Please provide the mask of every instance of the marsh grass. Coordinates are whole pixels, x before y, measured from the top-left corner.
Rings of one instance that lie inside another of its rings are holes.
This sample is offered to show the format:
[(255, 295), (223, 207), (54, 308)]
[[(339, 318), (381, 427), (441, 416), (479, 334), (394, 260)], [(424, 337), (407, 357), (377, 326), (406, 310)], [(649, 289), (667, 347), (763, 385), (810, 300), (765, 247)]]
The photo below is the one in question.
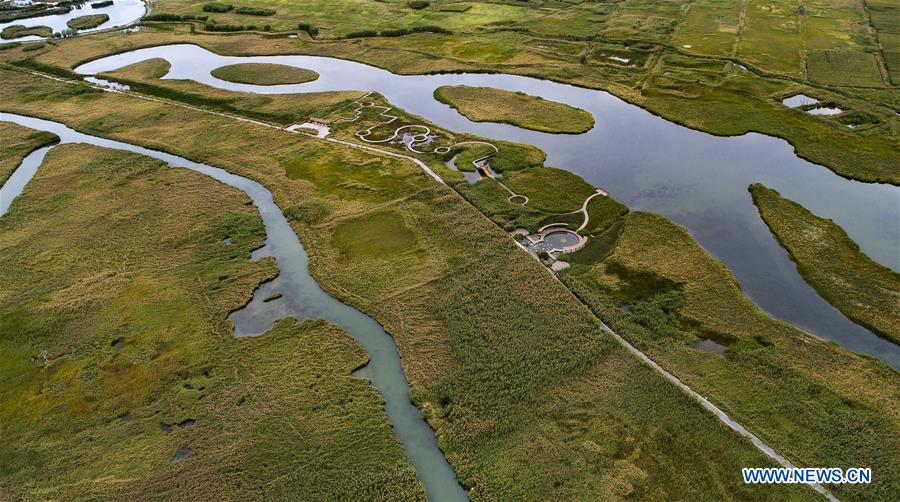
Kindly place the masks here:
[[(898, 401), (898, 372), (878, 361), (849, 353), (835, 345), (818, 340), (764, 314), (744, 296), (728, 270), (708, 254), (683, 229), (659, 216), (637, 212), (625, 216), (624, 225), (611, 254), (595, 252), (596, 262), (588, 259), (589, 248), (572, 255), (572, 266), (559, 276), (587, 305), (619, 333), (786, 456), (804, 465), (876, 465), (886, 476), (871, 485), (832, 487), (840, 498), (880, 498), (896, 490), (897, 451), (892, 447), (898, 434), (897, 408), (888, 404)], [(691, 346), (701, 338), (716, 340), (728, 346), (725, 356), (698, 351)]]
[(29, 129), (10, 122), (0, 122), (0, 137), (2, 141), (0, 145), (0, 185), (4, 184), (9, 177), (21, 163), (26, 156), (37, 149), (57, 142), (59, 139), (55, 134)]
[[(265, 336), (235, 339), (227, 314), (248, 300), (254, 287), (278, 271), (271, 257), (251, 263), (249, 251), (261, 245), (265, 236), (259, 215), (244, 194), (194, 172), (170, 169), (147, 157), (84, 145), (62, 145), (51, 150), (43, 166), (0, 222), (0, 279), (6, 285), (0, 295), (0, 370), (4, 382), (0, 420), (5, 439), (0, 446), (0, 490), (14, 498), (110, 498), (205, 499), (219, 497), (289, 498), (299, 493), (322, 499), (424, 499), (423, 491), (388, 423), (377, 390), (349, 373), (368, 359), (358, 345), (337, 327), (318, 321), (281, 320)], [(185, 460), (172, 461), (177, 451), (190, 452)]]
[(782, 197), (779, 193), (760, 184), (753, 184), (749, 190), (760, 214), (781, 245), (787, 250), (802, 276), (824, 298), (850, 318), (896, 343), (900, 343), (900, 274), (872, 260), (864, 254), (846, 232), (831, 220), (819, 217), (798, 204)]

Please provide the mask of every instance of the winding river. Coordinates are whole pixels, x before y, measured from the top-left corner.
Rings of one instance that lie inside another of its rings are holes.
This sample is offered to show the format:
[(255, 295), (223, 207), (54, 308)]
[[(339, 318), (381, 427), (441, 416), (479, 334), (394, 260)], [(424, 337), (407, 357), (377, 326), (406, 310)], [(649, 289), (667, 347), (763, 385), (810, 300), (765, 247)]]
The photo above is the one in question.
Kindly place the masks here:
[[(548, 165), (563, 167), (610, 191), (612, 195), (634, 209), (660, 213), (684, 226), (707, 250), (731, 269), (746, 294), (769, 314), (857, 352), (870, 354), (900, 369), (900, 347), (855, 324), (819, 296), (800, 276), (795, 265), (761, 220), (746, 188), (759, 181), (817, 214), (839, 223), (871, 258), (895, 270), (900, 270), (900, 188), (886, 184), (863, 183), (842, 178), (828, 169), (799, 158), (785, 140), (753, 133), (735, 137), (718, 137), (669, 122), (608, 93), (527, 77), (499, 74), (451, 74), (403, 76), (357, 62), (317, 56), (221, 56), (195, 45), (179, 44), (137, 50), (92, 61), (75, 69), (85, 76), (113, 70), (152, 58), (165, 58), (172, 66), (165, 79), (189, 79), (221, 89), (263, 94), (348, 90), (375, 90), (401, 108), (451, 130), (536, 145), (548, 154)], [(595, 115), (596, 127), (582, 135), (558, 135), (531, 131), (504, 124), (472, 122), (432, 97), (433, 89), (443, 85), (487, 86), (532, 94), (584, 109)], [(319, 80), (295, 85), (260, 86), (222, 81), (210, 75), (211, 70), (226, 65), (245, 62), (274, 63), (312, 69), (320, 74)]]
[[(276, 319), (289, 315), (298, 318), (322, 318), (340, 326), (362, 346), (369, 356), (369, 364), (355, 375), (368, 377), (384, 398), (387, 415), (430, 500), (450, 501), (467, 500), (467, 493), (458, 483), (455, 473), (438, 446), (434, 433), (410, 400), (408, 383), (403, 372), (399, 354), (393, 340), (374, 319), (328, 295), (309, 274), (307, 255), (302, 244), (268, 190), (257, 182), (208, 165), (198, 163), (173, 155), (126, 143), (80, 133), (60, 123), (7, 113), (0, 113), (0, 121), (10, 121), (33, 129), (52, 132), (60, 137), (61, 143), (82, 143), (133, 152), (161, 160), (170, 166), (189, 169), (201, 173), (246, 193), (260, 212), (266, 231), (265, 247), (252, 255), (256, 259), (265, 254), (273, 255), (279, 268), (279, 277), (257, 289), (252, 300), (245, 308), (231, 314), (236, 336), (257, 335), (267, 331)], [(5, 213), (14, 198), (21, 192), (40, 166), (51, 146), (39, 149), (27, 156), (9, 179), (0, 189), (0, 216)], [(277, 300), (265, 302), (274, 291), (284, 295)]]
[[(0, 23), (0, 31), (8, 26), (19, 25), (29, 27), (47, 26), (54, 32), (62, 32), (68, 28), (67, 22), (78, 17), (97, 14), (106, 14), (110, 19), (95, 28), (79, 30), (79, 33), (87, 33), (132, 25), (141, 19), (147, 11), (145, 3), (141, 0), (114, 0), (113, 5), (97, 8), (90, 7), (90, 3), (100, 0), (89, 0), (86, 4), (73, 6), (69, 12), (64, 14), (52, 14)], [(27, 36), (6, 40), (0, 40), (0, 42), (13, 41), (30, 41), (43, 39), (43, 37), (35, 36)]]

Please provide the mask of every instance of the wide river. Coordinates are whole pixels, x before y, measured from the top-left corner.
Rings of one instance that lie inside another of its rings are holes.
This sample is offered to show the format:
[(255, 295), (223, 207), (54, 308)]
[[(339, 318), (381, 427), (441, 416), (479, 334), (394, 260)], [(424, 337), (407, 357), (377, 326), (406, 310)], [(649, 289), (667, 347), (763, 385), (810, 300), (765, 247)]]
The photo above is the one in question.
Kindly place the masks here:
[[(307, 255), (300, 241), (268, 190), (258, 182), (232, 174), (222, 169), (198, 163), (173, 155), (126, 143), (80, 133), (59, 123), (8, 113), (0, 113), (0, 121), (10, 121), (36, 130), (49, 131), (60, 137), (62, 143), (85, 143), (107, 148), (126, 150), (161, 160), (171, 166), (189, 169), (206, 175), (246, 193), (258, 209), (266, 229), (265, 253), (253, 253), (255, 258), (266, 253), (275, 257), (279, 270), (278, 278), (259, 287), (248, 306), (233, 313), (230, 318), (235, 324), (235, 334), (239, 336), (263, 334), (279, 317), (312, 318), (325, 319), (340, 326), (362, 346), (371, 359), (360, 375), (369, 378), (384, 399), (387, 416), (427, 493), (430, 500), (449, 501), (467, 500), (467, 493), (458, 483), (455, 473), (438, 446), (434, 433), (410, 400), (408, 383), (403, 372), (399, 354), (391, 336), (387, 334), (378, 322), (354, 308), (340, 302), (323, 291), (309, 273)], [(9, 179), (0, 189), (0, 217), (6, 212), (15, 197), (19, 195), (38, 169), (51, 146), (39, 149), (27, 156)], [(269, 302), (263, 301), (273, 292), (283, 293), (281, 299)]]
[[(565, 168), (604, 188), (633, 209), (660, 213), (683, 225), (708, 251), (730, 268), (746, 294), (769, 314), (850, 349), (875, 356), (900, 369), (900, 348), (848, 319), (823, 299), (801, 278), (794, 264), (760, 218), (747, 190), (750, 184), (760, 182), (843, 227), (869, 257), (895, 270), (900, 270), (900, 188), (886, 184), (863, 183), (840, 177), (830, 170), (797, 157), (787, 141), (755, 133), (734, 137), (717, 137), (670, 122), (605, 92), (527, 77), (499, 74), (398, 75), (366, 64), (332, 58), (312, 56), (271, 56), (239, 57), (218, 55), (195, 45), (181, 44), (136, 50), (92, 61), (76, 68), (77, 73), (88, 75), (114, 70), (152, 58), (164, 58), (173, 65), (164, 79), (188, 79), (222, 89), (263, 94), (348, 90), (378, 91), (397, 106), (446, 128), (493, 138), (533, 144), (547, 152), (549, 165)], [(488, 86), (531, 94), (585, 109), (594, 115), (597, 125), (585, 134), (559, 135), (530, 131), (510, 125), (472, 122), (448, 106), (433, 100), (433, 89), (443, 85)], [(225, 65), (250, 62), (282, 64), (315, 70), (321, 77), (315, 81), (292, 85), (261, 86), (226, 82), (211, 76), (211, 70)]]

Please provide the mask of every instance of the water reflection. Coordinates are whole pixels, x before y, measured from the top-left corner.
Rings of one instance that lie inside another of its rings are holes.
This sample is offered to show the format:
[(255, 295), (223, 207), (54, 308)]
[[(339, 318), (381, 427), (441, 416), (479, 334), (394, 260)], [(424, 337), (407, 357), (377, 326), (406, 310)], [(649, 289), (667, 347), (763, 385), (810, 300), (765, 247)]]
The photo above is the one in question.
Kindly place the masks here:
[[(271, 56), (249, 57), (220, 56), (194, 45), (174, 45), (144, 49), (99, 59), (76, 68), (79, 73), (92, 74), (157, 57), (166, 59), (173, 65), (164, 79), (190, 79), (223, 89), (268, 94), (340, 90), (371, 90), (381, 93), (395, 105), (449, 129), (493, 138), (533, 144), (547, 152), (549, 165), (562, 167), (583, 176), (591, 185), (608, 187), (611, 195), (635, 209), (660, 213), (686, 227), (705, 249), (729, 267), (748, 296), (768, 313), (824, 338), (831, 339), (852, 350), (874, 355), (900, 368), (900, 348), (850, 321), (822, 298), (800, 277), (793, 263), (762, 222), (747, 190), (752, 183), (760, 182), (843, 227), (869, 257), (895, 270), (900, 270), (900, 189), (891, 185), (863, 183), (842, 178), (826, 168), (800, 159), (786, 141), (754, 133), (736, 137), (718, 137), (674, 124), (604, 92), (520, 76), (496, 74), (452, 74), (403, 76), (356, 62), (316, 56)], [(532, 94), (587, 110), (595, 116), (596, 126), (582, 135), (555, 135), (521, 129), (511, 125), (473, 122), (431, 97), (434, 89), (442, 85), (488, 86)], [(269, 86), (229, 83), (209, 75), (217, 67), (242, 62), (276, 63), (311, 69), (321, 74), (318, 80), (302, 84)]]

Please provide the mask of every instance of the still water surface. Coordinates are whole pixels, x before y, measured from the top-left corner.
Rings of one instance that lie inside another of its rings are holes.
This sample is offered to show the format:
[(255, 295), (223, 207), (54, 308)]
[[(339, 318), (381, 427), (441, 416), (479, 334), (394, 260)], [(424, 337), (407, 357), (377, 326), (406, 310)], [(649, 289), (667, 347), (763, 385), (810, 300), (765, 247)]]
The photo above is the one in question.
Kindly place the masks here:
[[(430, 499), (444, 501), (467, 500), (467, 493), (459, 484), (453, 470), (439, 448), (435, 436), (418, 409), (410, 401), (408, 384), (402, 369), (399, 354), (393, 340), (374, 319), (328, 295), (311, 276), (308, 269), (308, 257), (300, 241), (267, 189), (257, 182), (229, 173), (224, 170), (139, 146), (80, 133), (59, 123), (8, 113), (0, 113), (0, 121), (10, 121), (33, 129), (52, 132), (59, 136), (62, 143), (82, 143), (134, 152), (164, 161), (169, 165), (199, 172), (246, 193), (260, 212), (266, 231), (265, 247), (251, 257), (257, 259), (264, 255), (274, 256), (279, 268), (279, 277), (256, 291), (249, 305), (231, 315), (236, 335), (258, 335), (266, 331), (277, 318), (289, 315), (298, 318), (322, 318), (340, 326), (358, 342), (368, 354), (370, 361), (361, 375), (371, 380), (384, 399), (387, 415)], [(50, 147), (37, 150), (26, 158), (10, 179), (0, 189), (1, 215), (5, 213), (13, 199), (20, 193), (37, 170)], [(282, 293), (283, 297), (271, 302), (263, 301), (274, 292)]]
[[(129, 25), (139, 20), (146, 12), (146, 6), (142, 0), (114, 0), (114, 5), (98, 8), (92, 8), (89, 2), (79, 6), (74, 6), (70, 12), (63, 14), (49, 15), (11, 21), (0, 24), (0, 31), (7, 26), (20, 25), (28, 27), (45, 26), (50, 27), (53, 32), (62, 32), (68, 28), (67, 22), (78, 17), (97, 14), (107, 14), (110, 19), (95, 28), (79, 30), (79, 33), (85, 33)], [(25, 41), (40, 40), (44, 37), (32, 36), (11, 39), (15, 41)]]
[[(195, 45), (181, 44), (137, 50), (92, 61), (75, 69), (85, 75), (114, 70), (152, 58), (164, 58), (173, 65), (164, 79), (189, 79), (222, 89), (264, 94), (344, 90), (368, 90), (380, 92), (395, 105), (449, 129), (493, 138), (533, 144), (547, 152), (549, 165), (565, 168), (604, 188), (633, 209), (660, 213), (686, 227), (704, 248), (729, 267), (748, 296), (769, 314), (857, 352), (873, 355), (900, 369), (900, 347), (852, 322), (824, 300), (802, 279), (793, 263), (762, 222), (746, 188), (758, 181), (843, 227), (869, 257), (900, 272), (900, 188), (885, 184), (864, 183), (842, 178), (826, 168), (800, 159), (785, 140), (753, 133), (735, 137), (719, 137), (680, 126), (604, 92), (527, 77), (497, 74), (398, 75), (361, 63), (319, 56), (221, 56)], [(547, 134), (503, 124), (473, 122), (431, 97), (434, 89), (443, 85), (488, 86), (531, 94), (585, 109), (593, 114), (597, 125), (587, 133), (576, 135)], [(211, 76), (210, 71), (223, 65), (248, 62), (284, 64), (315, 70), (321, 78), (304, 84), (264, 86), (226, 82)]]

